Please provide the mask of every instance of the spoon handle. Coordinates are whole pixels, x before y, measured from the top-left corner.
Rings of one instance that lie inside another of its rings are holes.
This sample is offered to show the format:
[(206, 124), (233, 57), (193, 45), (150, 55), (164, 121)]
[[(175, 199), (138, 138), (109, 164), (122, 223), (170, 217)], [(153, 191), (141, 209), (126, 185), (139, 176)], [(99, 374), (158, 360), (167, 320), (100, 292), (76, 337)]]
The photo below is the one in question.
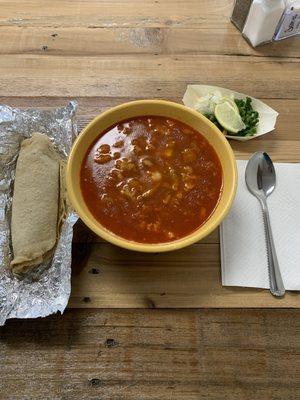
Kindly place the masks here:
[(267, 249), (268, 259), (269, 278), (270, 286), (270, 292), (276, 297), (282, 297), (285, 293), (285, 289), (283, 284), (278, 262), (274, 242), (271, 227), (269, 213), (267, 205), (266, 198), (261, 198), (260, 201), (262, 208), (265, 229)]

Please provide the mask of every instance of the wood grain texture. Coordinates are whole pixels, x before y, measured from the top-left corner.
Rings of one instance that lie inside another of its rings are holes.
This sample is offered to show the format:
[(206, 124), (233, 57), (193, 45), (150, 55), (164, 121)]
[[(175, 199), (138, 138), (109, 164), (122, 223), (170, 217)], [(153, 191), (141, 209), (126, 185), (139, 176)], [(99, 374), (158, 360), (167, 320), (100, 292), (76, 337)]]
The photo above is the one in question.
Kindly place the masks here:
[(78, 308), (226, 308), (254, 308), (285, 308), (289, 307), (300, 308), (300, 297), (298, 293), (288, 292), (284, 298), (279, 300), (270, 295), (269, 290), (245, 288), (221, 287), (219, 243), (212, 243), (219, 240), (216, 233), (204, 243), (200, 242), (181, 250), (169, 253), (144, 254), (125, 250), (112, 245), (106, 242), (94, 243), (85, 235), (84, 242), (74, 244), (73, 248), (72, 285), (72, 292), (69, 307)]
[(29, 97), (44, 96), (46, 87), (48, 96), (86, 96), (146, 98), (177, 97), (184, 93), (187, 83), (199, 82), (227, 87), (244, 92), (257, 97), (266, 98), (279, 98), (296, 99), (300, 97), (300, 89), (298, 83), (298, 74), (300, 66), (300, 59), (294, 58), (250, 57), (211, 55), (158, 55), (154, 57), (150, 55), (128, 55), (120, 57), (115, 55), (96, 57), (65, 56), (53, 57), (46, 53), (42, 55), (16, 55), (10, 54), (0, 58), (0, 80), (1, 92), (3, 96), (11, 96), (16, 95)]
[(0, 26), (0, 54), (4, 55), (11, 54), (27, 54), (59, 56), (79, 56), (83, 57), (90, 56), (112, 55), (145, 54), (215, 54), (251, 56), (261, 57), (266, 56), (273, 56), (278, 58), (289, 57), (299, 58), (300, 44), (298, 38), (291, 38), (288, 47), (285, 41), (253, 49), (243, 38), (235, 27), (231, 24), (217, 29), (213, 27), (194, 28), (166, 27), (72, 27), (47, 27), (9, 26)]
[(300, 397), (299, 371), (300, 367), (300, 339), (299, 310), (198, 310), (134, 310), (68, 310), (65, 315), (36, 320), (10, 321), (4, 328), (0, 328), (0, 351), (1, 363), (0, 398), (4, 400), (77, 400), (163, 400), (167, 399), (178, 400), (186, 399), (191, 400), (251, 400), (255, 398), (270, 400), (294, 400)]
[(63, 27), (140, 27), (158, 27), (163, 26), (172, 27), (219, 28), (228, 26), (227, 20), (232, 8), (232, 0), (189, 0), (184, 1), (178, 0), (143, 0), (142, 6), (140, 0), (120, 0), (116, 1), (96, 0), (54, 0), (50, 2), (45, 1), (41, 6), (40, 0), (22, 0), (21, 7), (19, 1), (1, 0), (1, 8), (0, 25), (6, 26)]
[[(294, 400), (300, 398), (299, 309), (195, 310), (171, 310), (153, 309), (164, 307), (248, 307), (250, 301), (254, 307), (299, 307), (299, 295), (290, 292), (280, 304), (263, 290), (231, 288), (221, 288), (218, 230), (193, 247), (171, 254), (142, 255), (115, 248), (91, 233), (82, 223), (77, 223), (74, 236), (72, 290), (70, 306), (84, 308), (67, 310), (64, 315), (34, 320), (10, 321), (0, 331), (0, 400), (205, 400), (253, 400)], [(300, 103), (299, 65), (300, 59), (300, 42), (297, 38), (252, 49), (229, 21), (233, 0), (55, 0), (51, 1), (27, 0), (18, 1), (2, 0), (0, 10), (0, 102), (18, 107), (43, 107), (63, 105), (72, 97), (78, 100), (79, 131), (99, 112), (125, 101), (149, 97), (180, 101), (187, 83), (204, 83), (217, 84), (262, 98), (280, 114), (275, 132), (247, 143), (231, 143), (237, 158), (248, 158), (253, 151), (267, 150), (275, 161), (300, 161), (299, 115)], [(143, 310), (87, 309), (92, 307), (139, 307)]]

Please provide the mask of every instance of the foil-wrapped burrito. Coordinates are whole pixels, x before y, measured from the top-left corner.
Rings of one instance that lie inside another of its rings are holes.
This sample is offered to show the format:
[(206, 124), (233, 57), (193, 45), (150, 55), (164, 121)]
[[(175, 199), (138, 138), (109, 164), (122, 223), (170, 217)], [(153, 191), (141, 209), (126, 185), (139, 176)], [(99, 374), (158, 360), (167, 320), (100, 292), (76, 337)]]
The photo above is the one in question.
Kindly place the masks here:
[(66, 205), (64, 182), (64, 165), (76, 134), (76, 124), (75, 117), (77, 105), (75, 101), (67, 106), (48, 110), (38, 110), (32, 109), (23, 111), (5, 106), (0, 107), (0, 260), (1, 264), (0, 275), (0, 324), (4, 324), (7, 318), (25, 318), (45, 316), (57, 311), (63, 311), (67, 304), (70, 293), (70, 279), (71, 247), (73, 227), (77, 217)]

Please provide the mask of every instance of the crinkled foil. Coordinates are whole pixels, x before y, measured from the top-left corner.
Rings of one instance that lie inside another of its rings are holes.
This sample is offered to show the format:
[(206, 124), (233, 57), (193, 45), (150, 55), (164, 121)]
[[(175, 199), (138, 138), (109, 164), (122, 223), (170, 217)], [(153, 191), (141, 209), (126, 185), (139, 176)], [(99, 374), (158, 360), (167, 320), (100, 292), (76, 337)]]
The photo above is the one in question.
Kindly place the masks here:
[(23, 279), (16, 278), (9, 270), (9, 266), (12, 256), (10, 230), (11, 209), (16, 162), (22, 140), (31, 136), (32, 132), (39, 132), (48, 135), (62, 156), (66, 159), (69, 153), (77, 131), (76, 118), (77, 103), (72, 101), (65, 107), (53, 108), (44, 110), (32, 109), (25, 110), (13, 109), (5, 105), (0, 105), (0, 325), (4, 325), (5, 321), (10, 318), (30, 318), (43, 317), (59, 311), (63, 312), (67, 304), (70, 295), (71, 265), (71, 250), (73, 231), (73, 226), (77, 219), (75, 212), (69, 213), (62, 227), (61, 234), (52, 259), (48, 264), (41, 264), (37, 269), (36, 275), (31, 275)]

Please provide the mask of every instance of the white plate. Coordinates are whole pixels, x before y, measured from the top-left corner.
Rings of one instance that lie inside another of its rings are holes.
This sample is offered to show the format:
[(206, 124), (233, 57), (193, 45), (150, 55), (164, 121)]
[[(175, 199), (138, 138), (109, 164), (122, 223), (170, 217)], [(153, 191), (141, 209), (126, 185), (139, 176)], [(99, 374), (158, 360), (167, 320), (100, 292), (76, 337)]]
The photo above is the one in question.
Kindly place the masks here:
[(235, 99), (246, 99), (246, 97), (250, 97), (252, 99), (252, 103), (253, 109), (259, 113), (259, 122), (257, 126), (257, 133), (252, 136), (247, 136), (243, 137), (235, 135), (224, 135), (229, 139), (241, 141), (246, 141), (250, 140), (274, 130), (278, 113), (273, 109), (261, 101), (245, 94), (224, 88), (216, 86), (204, 85), (188, 85), (185, 93), (182, 100), (184, 104), (188, 107), (195, 109), (195, 105), (200, 97), (219, 91), (223, 96), (229, 96), (233, 94)]

